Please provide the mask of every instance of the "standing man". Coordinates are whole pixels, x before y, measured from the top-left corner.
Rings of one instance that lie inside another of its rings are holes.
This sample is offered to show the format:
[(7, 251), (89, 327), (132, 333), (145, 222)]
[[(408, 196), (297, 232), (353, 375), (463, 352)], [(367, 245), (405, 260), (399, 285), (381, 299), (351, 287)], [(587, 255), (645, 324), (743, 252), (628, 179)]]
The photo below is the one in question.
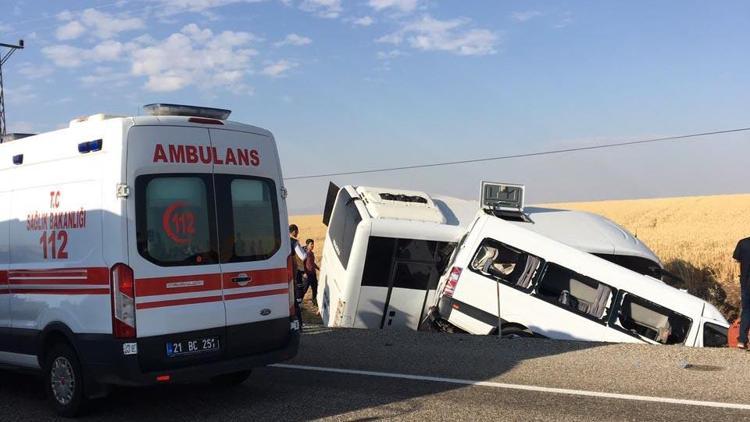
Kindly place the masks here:
[(295, 283), (295, 295), (296, 311), (301, 328), (302, 325), (302, 302), (304, 290), (303, 280), (304, 268), (304, 262), (307, 258), (307, 254), (304, 248), (299, 243), (297, 239), (300, 232), (296, 224), (289, 225), (289, 230), (291, 249), (290, 255), (293, 257), (293, 271)]
[(318, 285), (317, 272), (316, 272), (319, 268), (315, 261), (314, 248), (315, 244), (313, 239), (306, 239), (306, 249), (307, 255), (304, 263), (305, 273), (307, 281), (303, 294), (303, 297), (309, 286), (312, 290), (312, 301), (317, 309), (317, 289)]
[(741, 304), (742, 308), (741, 317), (740, 332), (737, 345), (738, 348), (747, 350), (748, 346), (748, 332), (750, 329), (750, 280), (748, 279), (750, 276), (750, 237), (739, 241), (732, 257), (740, 263), (740, 274)]

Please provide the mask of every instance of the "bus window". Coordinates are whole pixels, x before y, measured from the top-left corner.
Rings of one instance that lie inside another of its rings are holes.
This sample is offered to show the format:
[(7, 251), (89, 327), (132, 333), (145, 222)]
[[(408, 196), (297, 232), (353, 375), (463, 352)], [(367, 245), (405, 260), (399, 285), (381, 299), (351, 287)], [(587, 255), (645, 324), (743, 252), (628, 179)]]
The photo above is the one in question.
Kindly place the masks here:
[(681, 344), (685, 341), (691, 325), (691, 319), (654, 303), (626, 292), (623, 297), (618, 316), (619, 325), (633, 335), (663, 344)]
[(703, 341), (703, 347), (727, 347), (728, 343), (728, 329), (724, 327), (708, 322), (704, 324)]
[(556, 305), (601, 321), (607, 320), (606, 313), (614, 296), (614, 291), (612, 287), (591, 278), (587, 277), (554, 263), (550, 263), (547, 268), (538, 285), (537, 294), (542, 298)]
[(484, 276), (514, 287), (525, 290), (529, 289), (543, 261), (539, 258), (491, 239), (485, 239), (480, 246), (470, 264), (471, 270)]
[(330, 223), (329, 234), (335, 251), (344, 269), (347, 268), (349, 257), (358, 225), (361, 219), (355, 203), (356, 198), (352, 198), (345, 190), (341, 190), (334, 209)]

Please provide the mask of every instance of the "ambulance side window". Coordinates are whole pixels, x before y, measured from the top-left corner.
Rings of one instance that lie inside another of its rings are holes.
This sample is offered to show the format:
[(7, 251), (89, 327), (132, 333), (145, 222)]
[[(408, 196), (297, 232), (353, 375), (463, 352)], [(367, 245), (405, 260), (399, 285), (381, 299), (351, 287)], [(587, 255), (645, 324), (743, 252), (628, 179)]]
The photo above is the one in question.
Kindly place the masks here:
[(160, 266), (204, 265), (217, 263), (218, 257), (216, 245), (212, 190), (212, 182), (209, 175), (194, 174), (160, 175), (139, 176), (136, 180), (136, 207), (137, 245), (139, 253), (146, 259)]
[(268, 259), (278, 251), (281, 245), (281, 233), (275, 183), (270, 179), (245, 176), (223, 175), (216, 175), (217, 197), (217, 204), (219, 215), (221, 262), (248, 262)]

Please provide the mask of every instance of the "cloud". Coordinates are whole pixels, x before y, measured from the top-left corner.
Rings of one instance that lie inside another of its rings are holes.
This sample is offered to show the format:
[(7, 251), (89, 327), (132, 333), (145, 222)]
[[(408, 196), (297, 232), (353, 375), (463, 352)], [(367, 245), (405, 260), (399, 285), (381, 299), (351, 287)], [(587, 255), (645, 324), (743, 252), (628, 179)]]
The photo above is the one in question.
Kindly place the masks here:
[(297, 63), (286, 60), (280, 60), (274, 63), (270, 63), (265, 66), (261, 72), (263, 74), (274, 78), (278, 78), (286, 76), (286, 72), (298, 66)]
[(377, 11), (381, 11), (387, 9), (391, 9), (406, 13), (411, 12), (415, 10), (419, 4), (419, 0), (369, 0), (368, 5)]
[(42, 48), (42, 53), (58, 67), (75, 68), (85, 65), (122, 63), (127, 70), (120, 70), (107, 66), (100, 66), (89, 74), (78, 78), (85, 85), (122, 83), (129, 77), (145, 77), (144, 89), (154, 92), (171, 92), (191, 86), (198, 86), (203, 89), (214, 88), (226, 88), (238, 93), (251, 93), (252, 89), (246, 85), (245, 80), (251, 69), (251, 60), (258, 52), (250, 46), (257, 39), (252, 33), (227, 31), (216, 33), (207, 28), (202, 28), (195, 24), (188, 24), (179, 31), (159, 40), (149, 35), (142, 35), (128, 42), (105, 40), (90, 48), (82, 48), (66, 44), (53, 45)]
[(285, 45), (300, 46), (307, 45), (312, 43), (312, 39), (293, 33), (286, 35), (284, 40), (276, 42), (274, 45), (277, 47), (287, 46)]
[(128, 72), (119, 72), (110, 67), (105, 66), (101, 66), (96, 68), (92, 74), (86, 75), (79, 78), (81, 83), (87, 86), (103, 85), (104, 83), (108, 87), (120, 88), (128, 84), (130, 76)]
[(5, 86), (5, 93), (6, 99), (11, 105), (16, 104), (26, 104), (36, 100), (38, 96), (34, 89), (34, 86), (31, 84), (25, 84), (15, 87)]
[(156, 14), (163, 16), (167, 16), (187, 12), (200, 13), (204, 13), (212, 9), (229, 5), (241, 3), (256, 3), (265, 1), (267, 0), (158, 0), (159, 8)]
[(536, 10), (530, 10), (528, 11), (514, 12), (511, 14), (511, 18), (519, 22), (525, 22), (534, 18), (542, 15), (542, 13)]
[(245, 76), (250, 72), (251, 58), (258, 53), (249, 46), (257, 38), (250, 33), (227, 31), (215, 34), (209, 29), (202, 29), (195, 24), (188, 24), (179, 32), (173, 34), (162, 40), (140, 39), (143, 44), (131, 52), (131, 75), (146, 77), (145, 88), (150, 91), (159, 92), (175, 91), (197, 84), (202, 88), (219, 87), (247, 92), (249, 88), (244, 83)]
[(392, 49), (394, 50), (386, 51), (381, 51), (377, 52), (377, 58), (381, 60), (388, 60), (407, 55), (407, 54), (397, 49)]
[(27, 79), (31, 80), (35, 80), (45, 78), (52, 75), (54, 72), (54, 68), (48, 65), (44, 65), (34, 64), (30, 62), (22, 62), (19, 66), (18, 72)]
[(304, 11), (310, 12), (320, 17), (330, 19), (337, 18), (341, 15), (343, 8), (342, 10), (341, 0), (303, 0), (299, 7)]
[(369, 16), (365, 16), (363, 17), (354, 19), (351, 21), (354, 25), (366, 27), (371, 25), (375, 22), (373, 18)]
[(141, 29), (145, 27), (144, 23), (142, 19), (125, 16), (126, 15), (118, 16), (90, 8), (80, 13), (75, 13), (68, 11), (63, 11), (57, 15), (58, 20), (67, 22), (59, 27), (58, 27), (55, 34), (58, 40), (68, 40), (75, 39), (88, 32), (92, 32), (97, 37), (103, 39), (108, 39), (114, 37), (121, 32), (131, 31)]
[(87, 63), (94, 62), (116, 61), (125, 59), (125, 45), (117, 41), (109, 40), (105, 40), (89, 49), (77, 47), (65, 44), (53, 45), (42, 48), (42, 53), (58, 67), (75, 68)]
[(57, 28), (55, 35), (58, 40), (69, 40), (77, 38), (85, 32), (86, 28), (79, 22), (74, 20), (67, 23)]
[(439, 20), (427, 15), (420, 19), (404, 24), (401, 29), (393, 33), (380, 37), (377, 42), (399, 45), (405, 42), (413, 48), (425, 51), (444, 51), (459, 55), (471, 56), (476, 55), (487, 55), (496, 53), (496, 47), (499, 42), (499, 36), (490, 30), (484, 29), (466, 28), (470, 21), (467, 17), (449, 20)]

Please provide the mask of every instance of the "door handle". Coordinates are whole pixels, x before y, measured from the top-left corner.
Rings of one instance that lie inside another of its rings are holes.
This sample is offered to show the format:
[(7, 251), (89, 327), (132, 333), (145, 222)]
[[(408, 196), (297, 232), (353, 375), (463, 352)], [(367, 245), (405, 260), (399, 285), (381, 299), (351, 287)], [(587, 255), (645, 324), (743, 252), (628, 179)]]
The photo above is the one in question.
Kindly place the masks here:
[(232, 278), (232, 282), (240, 284), (246, 284), (250, 282), (251, 281), (251, 277), (246, 274), (240, 274)]

